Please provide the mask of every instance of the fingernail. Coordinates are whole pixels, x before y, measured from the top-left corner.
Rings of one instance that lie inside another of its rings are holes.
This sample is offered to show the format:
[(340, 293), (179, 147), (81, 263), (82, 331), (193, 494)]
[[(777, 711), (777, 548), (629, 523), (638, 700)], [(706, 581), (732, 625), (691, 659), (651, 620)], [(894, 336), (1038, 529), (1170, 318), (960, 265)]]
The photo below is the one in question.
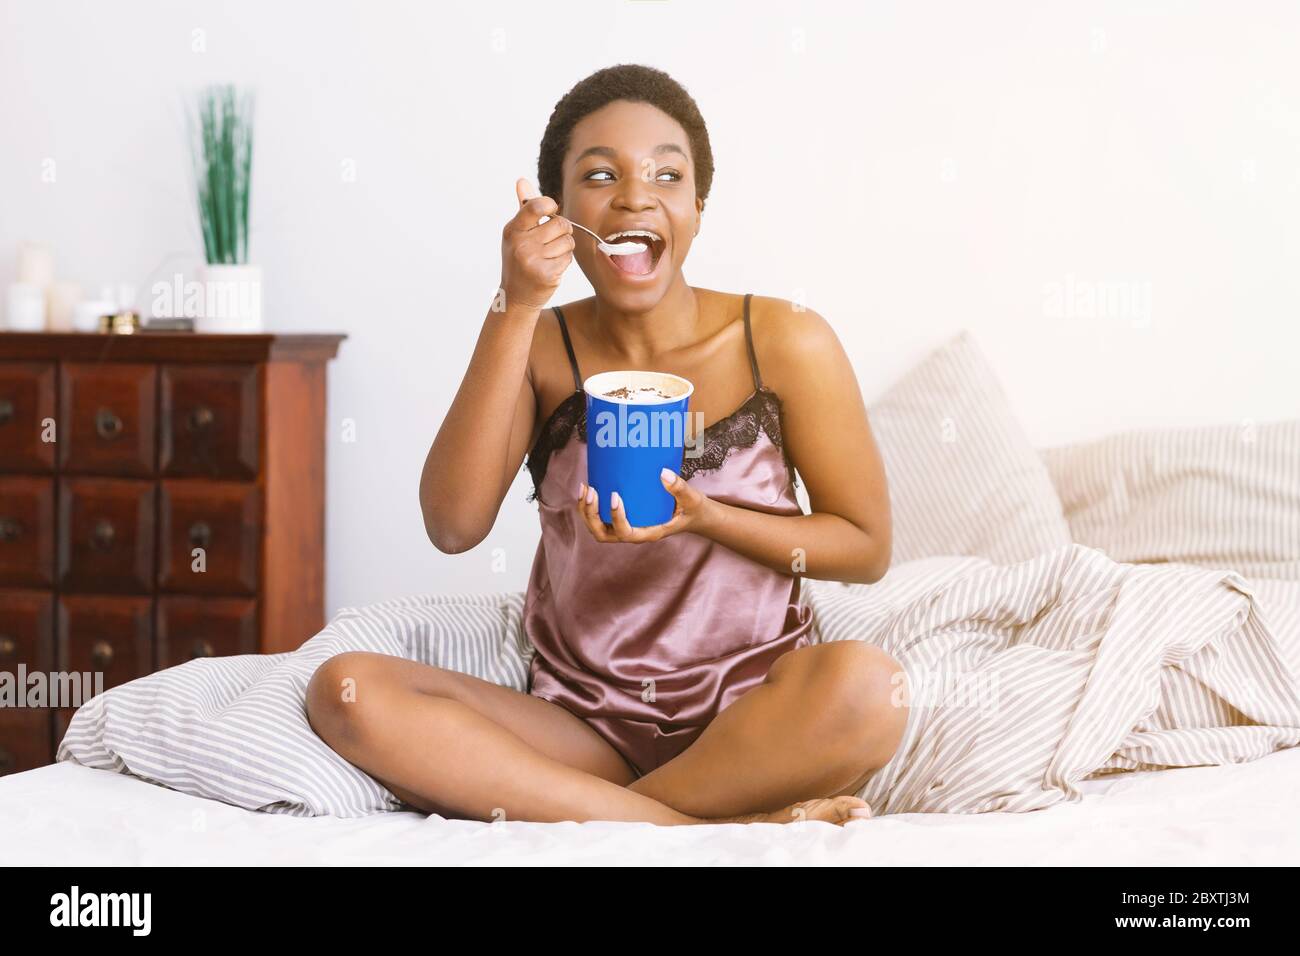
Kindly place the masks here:
[(676, 473), (666, 467), (661, 470), (661, 476), (666, 483), (673, 484), (677, 477)]
[(586, 483), (580, 483), (579, 493), (576, 499), (580, 501), (585, 498), (586, 494)]
[(597, 491), (592, 487), (588, 486), (586, 496), (587, 503), (592, 504), (597, 503)]
[(611, 493), (611, 508), (616, 510), (621, 508), (621, 498), (616, 491)]
[(872, 815), (870, 808), (864, 808), (854, 808), (849, 811), (849, 816), (859, 818), (870, 818)]

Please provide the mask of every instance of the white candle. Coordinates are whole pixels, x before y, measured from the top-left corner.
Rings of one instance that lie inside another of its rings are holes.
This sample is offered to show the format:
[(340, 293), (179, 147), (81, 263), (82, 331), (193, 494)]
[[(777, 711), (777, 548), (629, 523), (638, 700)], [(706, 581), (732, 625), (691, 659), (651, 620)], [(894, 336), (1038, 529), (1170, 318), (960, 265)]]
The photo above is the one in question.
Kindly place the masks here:
[(76, 283), (66, 280), (59, 280), (51, 284), (47, 290), (47, 325), (50, 331), (66, 332), (72, 330), (75, 308), (81, 296), (80, 286)]
[(16, 276), (17, 283), (33, 285), (41, 289), (47, 288), (54, 279), (54, 264), (53, 255), (49, 247), (35, 242), (25, 241), (19, 243)]
[(45, 327), (45, 294), (43, 288), (33, 284), (18, 282), (10, 285), (8, 292), (7, 324), (9, 329), (15, 331), (43, 331)]

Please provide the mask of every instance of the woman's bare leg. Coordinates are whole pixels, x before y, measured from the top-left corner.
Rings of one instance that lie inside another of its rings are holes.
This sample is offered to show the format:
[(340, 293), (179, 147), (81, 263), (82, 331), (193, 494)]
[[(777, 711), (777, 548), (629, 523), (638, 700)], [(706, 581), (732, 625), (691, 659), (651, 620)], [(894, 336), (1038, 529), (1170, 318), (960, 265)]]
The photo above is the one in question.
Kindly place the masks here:
[(352, 651), (329, 659), (314, 673), (307, 692), (308, 718), (314, 730), (342, 756), (376, 778), (402, 800), (424, 811), (483, 821), (502, 819), (545, 821), (625, 820), (684, 825), (701, 821), (627, 789), (616, 780), (634, 776), (621, 757), (586, 724), (553, 703), (465, 675), (386, 655)]
[[(479, 820), (513, 819), (544, 822), (602, 820), (639, 821), (670, 825), (733, 821), (692, 816), (625, 787), (635, 775), (620, 755), (586, 723), (554, 703), (463, 674), (381, 654), (350, 652), (333, 657), (318, 668), (307, 688), (307, 707), (310, 726), (339, 754), (374, 777), (405, 802), (426, 812)], [(842, 824), (860, 801), (813, 801), (788, 818), (820, 819)]]
[(765, 681), (722, 711), (687, 749), (628, 787), (684, 812), (705, 817), (741, 815), (752, 810), (770, 811), (818, 795), (857, 794), (872, 773), (890, 759), (902, 739), (908, 708), (898, 703), (906, 674), (893, 658), (875, 646), (852, 640), (804, 646), (779, 657)]

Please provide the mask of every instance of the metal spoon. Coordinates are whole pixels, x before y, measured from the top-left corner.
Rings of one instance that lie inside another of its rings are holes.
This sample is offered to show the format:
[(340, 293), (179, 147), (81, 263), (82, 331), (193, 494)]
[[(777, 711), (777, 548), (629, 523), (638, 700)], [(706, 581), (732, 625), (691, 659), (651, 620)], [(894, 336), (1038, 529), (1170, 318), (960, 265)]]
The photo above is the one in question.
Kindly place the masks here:
[[(644, 251), (648, 248), (646, 244), (634, 241), (628, 241), (617, 243), (607, 243), (593, 231), (569, 219), (571, 224), (586, 232), (596, 239), (598, 248), (609, 255), (628, 255)], [(541, 194), (532, 181), (525, 178), (526, 198), (538, 198)], [(544, 216), (538, 222), (539, 226), (547, 221), (552, 217)]]
[[(644, 251), (648, 248), (646, 244), (632, 240), (616, 243), (607, 243), (598, 235), (586, 227), (570, 219), (571, 224), (589, 234), (597, 240), (597, 245), (599, 249), (609, 255), (629, 255)], [(552, 218), (548, 216), (539, 220), (539, 225)]]
[(571, 224), (593, 236), (597, 241), (597, 245), (599, 249), (609, 255), (629, 255), (644, 251), (648, 248), (646, 244), (632, 240), (615, 243), (606, 242), (591, 230), (569, 219)]

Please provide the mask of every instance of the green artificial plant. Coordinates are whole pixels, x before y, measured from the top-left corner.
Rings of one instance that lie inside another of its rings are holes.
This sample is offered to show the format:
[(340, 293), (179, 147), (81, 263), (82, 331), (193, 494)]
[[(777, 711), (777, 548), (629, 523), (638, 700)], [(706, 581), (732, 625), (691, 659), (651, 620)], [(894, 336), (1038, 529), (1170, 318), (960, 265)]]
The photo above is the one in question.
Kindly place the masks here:
[(191, 117), (191, 147), (197, 191), (199, 215), (207, 262), (211, 264), (247, 264), (250, 179), (253, 138), (253, 95), (228, 84), (210, 86), (198, 92)]

